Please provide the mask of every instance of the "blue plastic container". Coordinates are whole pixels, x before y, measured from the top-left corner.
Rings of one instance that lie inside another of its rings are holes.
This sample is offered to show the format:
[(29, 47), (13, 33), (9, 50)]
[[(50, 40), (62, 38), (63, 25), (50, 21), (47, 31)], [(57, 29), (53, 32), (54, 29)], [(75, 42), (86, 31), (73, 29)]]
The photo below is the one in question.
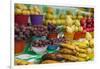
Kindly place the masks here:
[(33, 35), (32, 40), (46, 40), (46, 36), (39, 37), (35, 36), (34, 37)]
[(60, 46), (54, 45), (48, 45), (47, 49), (50, 50), (55, 50)]
[(30, 15), (30, 17), (32, 25), (42, 25), (43, 23), (43, 15)]

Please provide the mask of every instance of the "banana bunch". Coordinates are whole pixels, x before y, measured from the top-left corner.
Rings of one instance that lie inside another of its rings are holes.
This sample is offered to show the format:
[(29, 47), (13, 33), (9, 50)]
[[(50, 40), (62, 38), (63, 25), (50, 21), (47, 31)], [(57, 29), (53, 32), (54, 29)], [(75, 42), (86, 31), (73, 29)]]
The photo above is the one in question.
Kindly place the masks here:
[(25, 65), (34, 64), (32, 62), (28, 62), (24, 60), (16, 59), (15, 62), (16, 65)]
[(74, 62), (77, 61), (82, 62), (80, 61), (85, 61), (92, 60), (94, 56), (93, 50), (94, 49), (90, 47), (88, 42), (84, 41), (83, 40), (83, 44), (82, 42), (80, 43), (76, 42), (65, 44), (60, 44), (61, 47), (60, 52), (63, 56), (66, 61)]

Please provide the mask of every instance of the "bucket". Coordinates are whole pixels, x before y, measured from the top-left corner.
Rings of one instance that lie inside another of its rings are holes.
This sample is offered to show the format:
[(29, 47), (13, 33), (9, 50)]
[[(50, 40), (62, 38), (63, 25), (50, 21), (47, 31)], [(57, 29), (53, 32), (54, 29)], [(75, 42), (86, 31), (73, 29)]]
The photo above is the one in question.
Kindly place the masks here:
[(28, 23), (29, 15), (15, 15), (15, 23), (17, 23), (19, 25), (25, 25), (25, 27)]
[(80, 39), (81, 38), (85, 38), (86, 33), (84, 32), (75, 32), (74, 36), (74, 40)]
[(46, 40), (46, 36), (36, 37), (38, 36), (34, 36), (33, 35), (32, 40), (36, 41), (34, 40)]
[(55, 50), (60, 46), (54, 45), (48, 45), (48, 48), (46, 49), (51, 50)]
[(17, 40), (19, 41), (15, 41), (15, 53), (22, 53), (24, 50), (25, 45), (25, 41), (23, 40)]
[(64, 37), (69, 40), (73, 40), (74, 36), (74, 33), (72, 33), (64, 32)]
[(30, 15), (30, 17), (32, 25), (42, 25), (43, 23), (43, 15)]

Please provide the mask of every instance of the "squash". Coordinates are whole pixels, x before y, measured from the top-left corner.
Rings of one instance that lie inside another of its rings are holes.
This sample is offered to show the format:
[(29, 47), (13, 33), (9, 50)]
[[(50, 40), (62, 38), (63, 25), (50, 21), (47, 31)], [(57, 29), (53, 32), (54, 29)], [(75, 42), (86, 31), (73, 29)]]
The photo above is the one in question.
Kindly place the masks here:
[(71, 27), (74, 33), (75, 29), (75, 25), (72, 25)]
[(67, 26), (72, 26), (73, 22), (72, 18), (68, 15), (67, 14), (66, 19)]
[(75, 26), (75, 32), (78, 32), (78, 28), (79, 27)]
[(77, 18), (75, 21), (75, 25), (79, 27), (80, 26), (80, 22)]
[(72, 33), (73, 31), (73, 29), (71, 27), (67, 26), (66, 30), (68, 33)]

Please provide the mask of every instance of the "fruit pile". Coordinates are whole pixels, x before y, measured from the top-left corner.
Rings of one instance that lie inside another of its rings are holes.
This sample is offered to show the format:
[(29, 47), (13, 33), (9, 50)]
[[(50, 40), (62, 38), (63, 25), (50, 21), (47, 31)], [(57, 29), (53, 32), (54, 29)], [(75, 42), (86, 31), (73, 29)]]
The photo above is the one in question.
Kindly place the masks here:
[(38, 6), (34, 6), (33, 8), (33, 6), (29, 6), (24, 4), (16, 4), (15, 7), (15, 12), (17, 15), (21, 15), (19, 14), (24, 15), (31, 15), (29, 14), (34, 15), (32, 14), (36, 15), (40, 15), (41, 11)]
[(48, 40), (35, 40), (37, 41), (32, 41), (32, 46), (35, 47), (43, 47), (47, 45), (48, 45)]
[(81, 26), (83, 27), (84, 31), (91, 32), (95, 31), (94, 30), (94, 19), (91, 15), (87, 15), (87, 18), (85, 15), (81, 20)]
[(20, 26), (17, 24), (15, 24), (15, 40), (26, 40), (30, 39), (32, 35), (31, 32), (31, 27), (29, 26), (23, 26), (25, 25)]
[[(82, 43), (84, 43), (84, 42), (81, 42), (81, 45), (79, 46), (74, 44), (61, 44), (61, 46), (62, 47), (61, 49), (60, 52), (63, 56), (66, 61), (87, 61), (93, 59), (94, 53), (93, 53), (93, 48), (91, 48), (91, 47), (86, 45), (84, 47), (81, 46), (82, 45)], [(84, 44), (83, 45), (84, 45)]]
[[(42, 15), (40, 14), (44, 15), (44, 19), (43, 20), (45, 25), (47, 25), (51, 23), (51, 24), (56, 25), (64, 25), (65, 29), (66, 27), (66, 32), (70, 33), (75, 32), (82, 32), (86, 31), (89, 32), (93, 32), (94, 28), (94, 21), (93, 10), (92, 12), (90, 11), (85, 12), (80, 10), (77, 11), (76, 14), (71, 11), (72, 10), (67, 10), (67, 11), (63, 13), (59, 13), (59, 15), (55, 15), (55, 12), (58, 12), (54, 9), (56, 8), (51, 7), (47, 7), (46, 11), (44, 11), (45, 9), (42, 10), (39, 6), (34, 6), (23, 4), (16, 4), (15, 7), (15, 14), (18, 15), (16, 14), (23, 15)], [(88, 12), (90, 13), (87, 13)]]
[(35, 63), (24, 61), (26, 60), (21, 60), (17, 59), (15, 64), (18, 65), (31, 65)]
[[(15, 53), (16, 54), (23, 54), (25, 53), (30, 54), (36, 58), (30, 58), (37, 61), (38, 63), (34, 63), (34, 61), (33, 60), (33, 64), (45, 64), (54, 63), (73, 62), (79, 62), (84, 61), (93, 60), (94, 54), (94, 39), (93, 35), (94, 31), (94, 13), (93, 8), (79, 8), (75, 7), (75, 8), (70, 7), (70, 8), (71, 9), (67, 8), (48, 6), (38, 6), (26, 4), (15, 4), (15, 42), (16, 46), (15, 44), (16, 51), (18, 47), (19, 52)], [(15, 60), (15, 63), (18, 65), (26, 65), (31, 63), (26, 62), (23, 60)], [(21, 40), (25, 41), (24, 42), (22, 45)], [(25, 51), (24, 53), (23, 51), (24, 49), (21, 48), (25, 48)], [(20, 44), (17, 44), (18, 43)], [(37, 60), (38, 58), (38, 61)]]
[(48, 54), (44, 55), (42, 59), (44, 60), (40, 63), (44, 64), (49, 63), (47, 64), (51, 63), (53, 63), (48, 61), (48, 60), (53, 61), (57, 61), (54, 63), (59, 63), (64, 59), (62, 55), (59, 53), (50, 53), (52, 54)]
[(48, 31), (46, 26), (42, 25), (33, 25), (32, 28), (32, 32), (33, 36), (47, 36), (48, 35)]
[[(79, 12), (77, 12), (77, 16), (76, 15), (73, 15), (73, 13), (71, 11), (67, 11), (67, 13), (65, 15), (61, 13), (60, 16), (56, 16), (59, 17), (59, 19), (56, 18), (55, 15), (53, 15), (51, 16), (51, 15), (45, 15), (52, 18), (45, 18), (46, 21), (44, 23), (46, 23), (47, 26), (48, 24), (52, 23), (53, 25), (64, 25), (65, 28), (66, 28), (66, 32), (68, 32), (68, 33), (72, 33), (72, 32), (81, 32), (83, 31), (86, 30), (87, 32), (93, 32), (94, 29), (94, 19), (93, 19), (93, 16), (90, 15), (90, 14), (87, 14), (87, 15), (84, 14), (84, 15)], [(52, 10), (53, 11), (53, 10)], [(85, 16), (84, 16), (85, 15)], [(55, 18), (54, 17), (55, 17)], [(49, 20), (48, 20), (49, 19)]]
[(49, 39), (49, 44), (51, 45), (55, 45), (61, 43), (66, 43), (66, 39), (64, 37), (60, 37), (60, 38)]
[(63, 56), (65, 60), (70, 61), (83, 61), (92, 60), (94, 55), (94, 41), (92, 37), (88, 32), (86, 35), (86, 39), (77, 40), (76, 42), (76, 40), (68, 43), (66, 44), (67, 43), (62, 43), (61, 46), (60, 52)]

